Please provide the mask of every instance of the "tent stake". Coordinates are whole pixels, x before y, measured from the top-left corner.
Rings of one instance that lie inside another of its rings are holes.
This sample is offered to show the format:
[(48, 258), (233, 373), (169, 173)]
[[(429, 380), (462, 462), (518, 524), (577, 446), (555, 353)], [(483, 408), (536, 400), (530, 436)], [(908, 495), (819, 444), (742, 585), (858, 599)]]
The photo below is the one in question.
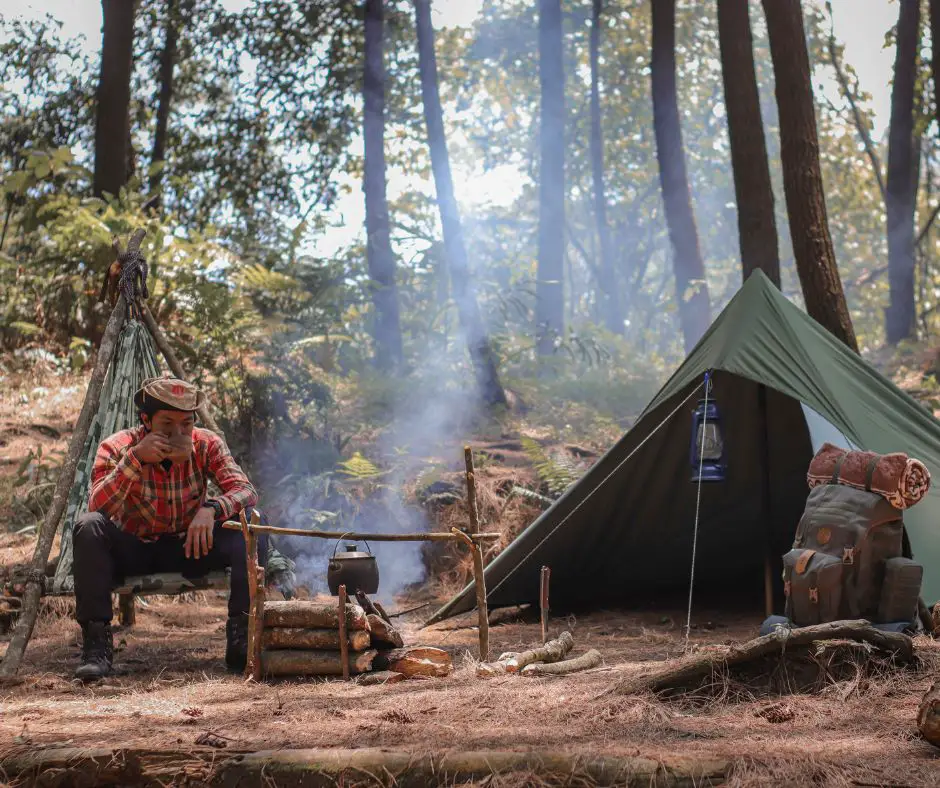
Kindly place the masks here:
[(551, 571), (549, 566), (542, 566), (540, 577), (540, 614), (542, 643), (546, 643), (548, 639), (549, 590), (550, 575)]
[(21, 614), (0, 666), (0, 678), (12, 678), (17, 672), (34, 628), (45, 583), (45, 570), (48, 557), (75, 478), (77, 464), (94, 417), (98, 409), (102, 387), (115, 350), (127, 307), (125, 299), (121, 294), (114, 306), (105, 330), (82, 408), (73, 432), (66, 457), (57, 480), (51, 504), (40, 529), (28, 572)]

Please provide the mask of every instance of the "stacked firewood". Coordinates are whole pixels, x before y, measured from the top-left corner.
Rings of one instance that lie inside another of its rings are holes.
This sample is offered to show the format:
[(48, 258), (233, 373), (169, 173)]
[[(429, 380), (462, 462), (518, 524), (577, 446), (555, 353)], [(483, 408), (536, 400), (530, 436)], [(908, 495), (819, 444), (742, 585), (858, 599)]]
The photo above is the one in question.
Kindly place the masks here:
[[(339, 607), (336, 603), (294, 600), (265, 602), (261, 640), (261, 674), (266, 677), (303, 676), (343, 676), (343, 650), (340, 639)], [(372, 675), (360, 679), (364, 683), (393, 682), (406, 678), (448, 675), (452, 669), (450, 656), (442, 650), (425, 647), (405, 647), (401, 633), (396, 629), (383, 609), (360, 592), (357, 596), (357, 603), (348, 602), (345, 606), (345, 629), (348, 672), (350, 676)]]
[(574, 641), (570, 632), (564, 631), (555, 639), (549, 640), (539, 647), (523, 652), (505, 652), (494, 662), (482, 662), (477, 667), (477, 676), (488, 677), (510, 673), (520, 673), (525, 676), (564, 675), (597, 667), (601, 664), (602, 658), (599, 652), (592, 649), (577, 657), (567, 658), (574, 646)]

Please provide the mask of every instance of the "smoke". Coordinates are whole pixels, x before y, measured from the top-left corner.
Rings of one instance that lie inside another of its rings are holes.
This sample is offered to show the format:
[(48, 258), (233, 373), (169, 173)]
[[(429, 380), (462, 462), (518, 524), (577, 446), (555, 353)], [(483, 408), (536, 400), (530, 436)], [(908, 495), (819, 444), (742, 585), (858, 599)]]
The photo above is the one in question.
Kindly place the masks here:
[[(380, 468), (381, 476), (360, 480), (329, 472), (297, 478), (275, 491), (277, 525), (337, 532), (360, 532), (384, 534), (418, 533), (433, 530), (433, 524), (424, 509), (414, 502), (410, 491), (416, 477), (431, 466), (444, 464), (455, 467), (462, 463), (462, 442), (477, 415), (479, 398), (467, 359), (466, 344), (462, 336), (455, 337), (446, 350), (425, 353), (420, 367), (401, 379), (365, 380), (362, 387), (363, 392), (378, 387), (387, 405), (388, 424), (371, 445), (363, 447), (362, 454)], [(423, 553), (429, 542), (383, 542), (346, 539), (337, 540), (294, 536), (277, 539), (277, 548), (294, 560), (298, 585), (306, 588), (312, 595), (329, 593), (327, 578), (328, 563), (333, 552), (354, 541), (360, 550), (368, 550), (376, 556), (380, 575), (379, 592), (372, 596), (391, 609), (398, 606), (394, 599), (411, 590), (417, 591), (428, 578)], [(298, 453), (304, 450), (297, 442), (281, 441), (275, 451), (280, 468), (296, 466)]]

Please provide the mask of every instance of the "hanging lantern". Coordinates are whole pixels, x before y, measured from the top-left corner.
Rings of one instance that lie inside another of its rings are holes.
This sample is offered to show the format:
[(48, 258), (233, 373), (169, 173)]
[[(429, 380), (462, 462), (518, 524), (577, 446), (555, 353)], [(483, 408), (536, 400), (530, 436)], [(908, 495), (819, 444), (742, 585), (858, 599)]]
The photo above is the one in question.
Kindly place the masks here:
[(693, 419), (690, 452), (690, 461), (693, 471), (691, 481), (695, 483), (702, 482), (720, 482), (725, 480), (726, 466), (724, 458), (724, 443), (721, 425), (721, 419), (716, 402), (709, 396), (711, 389), (711, 382), (706, 372), (706, 398), (699, 401), (693, 413)]

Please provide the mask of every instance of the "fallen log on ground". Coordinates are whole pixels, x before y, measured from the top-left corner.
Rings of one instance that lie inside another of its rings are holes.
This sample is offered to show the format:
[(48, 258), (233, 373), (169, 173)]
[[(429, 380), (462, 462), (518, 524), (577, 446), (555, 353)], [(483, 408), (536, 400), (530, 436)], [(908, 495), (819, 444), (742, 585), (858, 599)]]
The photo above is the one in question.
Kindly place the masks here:
[(919, 706), (917, 717), (918, 728), (924, 739), (936, 747), (940, 747), (940, 682), (935, 682), (924, 696)]
[(556, 638), (535, 649), (519, 653), (506, 659), (507, 672), (513, 673), (519, 671), (527, 665), (537, 662), (549, 663), (561, 661), (570, 652), (574, 645), (573, 638), (569, 632), (565, 631)]
[(369, 614), (367, 617), (371, 632), (371, 641), (373, 646), (380, 649), (385, 648), (400, 648), (404, 646), (404, 641), (400, 632), (393, 626), (387, 622), (377, 614)]
[[(269, 649), (312, 649), (339, 650), (340, 640), (338, 629), (320, 629), (289, 627), (268, 627), (263, 630), (262, 637), (262, 648)], [(371, 640), (370, 633), (364, 630), (351, 630), (348, 635), (348, 643), (351, 651), (364, 651), (369, 648)]]
[[(264, 609), (264, 627), (293, 627), (317, 629), (338, 629), (339, 621), (338, 608), (336, 604), (315, 602), (303, 600), (266, 602)], [(365, 611), (359, 605), (346, 604), (346, 624), (348, 630), (368, 630), (369, 626)]]
[[(816, 648), (825, 641), (853, 641), (852, 645), (867, 644), (866, 653), (881, 651), (892, 664), (901, 665), (912, 662), (914, 658), (912, 639), (905, 634), (876, 630), (865, 620), (831, 622), (792, 630), (781, 629), (739, 645), (734, 645), (724, 650), (684, 659), (677, 663), (664, 665), (641, 675), (620, 680), (604, 693), (633, 694), (648, 692), (680, 691), (696, 688), (716, 674), (725, 672), (732, 668), (741, 668), (766, 658), (785, 658), (816, 649), (821, 653), (828, 652), (831, 665), (831, 649)], [(768, 673), (767, 669), (761, 668), (760, 673)]]
[(485, 780), (489, 775), (521, 773), (537, 774), (539, 785), (557, 786), (587, 783), (607, 785), (671, 788), (720, 785), (730, 771), (730, 762), (724, 758), (677, 756), (649, 758), (638, 756), (615, 757), (532, 751), (412, 752), (373, 748), (351, 749), (286, 749), (251, 752), (204, 748), (180, 750), (119, 749), (67, 747), (43, 748), (32, 745), (0, 750), (0, 771), (6, 780), (24, 785), (61, 786), (82, 785), (115, 786), (176, 783), (183, 774), (195, 783), (231, 788), (267, 784), (336, 788), (337, 783), (410, 788)]
[(527, 665), (522, 669), (521, 674), (525, 676), (560, 675), (565, 675), (593, 668), (599, 666), (602, 661), (601, 653), (593, 649), (575, 658), (551, 663), (535, 663)]
[[(334, 675), (343, 675), (342, 659), (339, 651), (323, 650), (280, 649), (262, 651), (262, 673), (267, 676)], [(348, 665), (350, 674), (364, 673), (370, 670), (377, 652), (370, 650), (349, 653)]]
[(450, 674), (453, 669), (452, 663), (449, 653), (437, 648), (420, 646), (414, 646), (379, 652), (374, 661), (374, 667), (378, 670), (388, 670), (403, 674), (406, 678), (419, 677), (444, 677)]
[(398, 672), (383, 670), (385, 671), (375, 671), (364, 674), (359, 678), (357, 683), (361, 685), (379, 685), (397, 683), (404, 680), (405, 676)]

